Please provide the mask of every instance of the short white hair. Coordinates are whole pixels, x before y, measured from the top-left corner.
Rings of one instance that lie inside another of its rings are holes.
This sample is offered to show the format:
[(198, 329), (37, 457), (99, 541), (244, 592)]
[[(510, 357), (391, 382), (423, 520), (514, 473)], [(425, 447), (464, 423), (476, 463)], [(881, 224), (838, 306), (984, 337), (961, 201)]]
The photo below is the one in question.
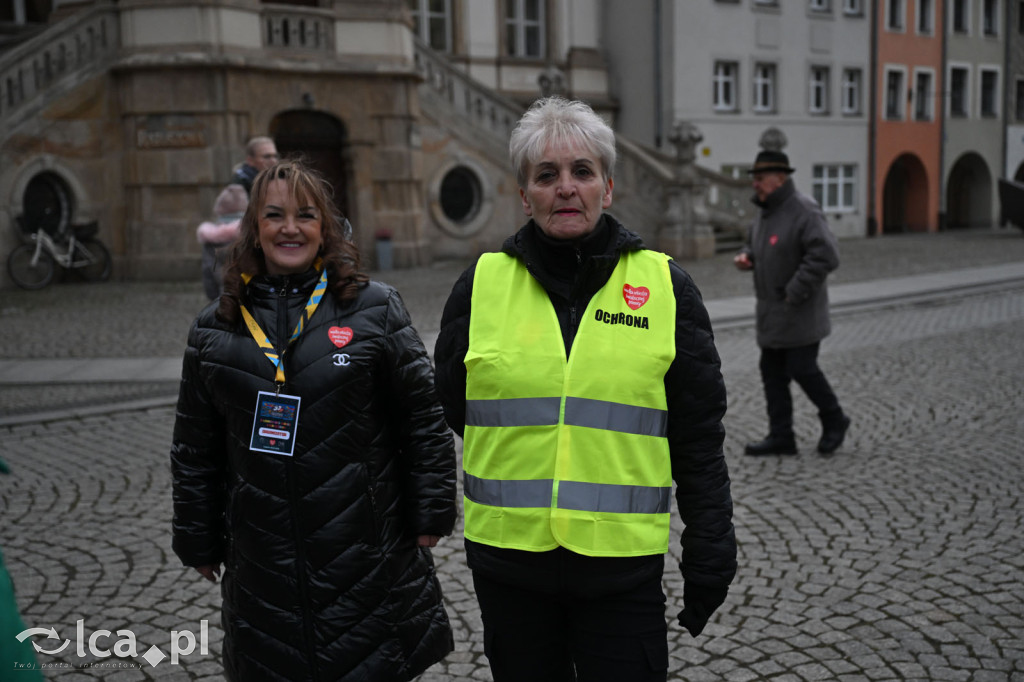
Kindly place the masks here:
[(538, 161), (550, 145), (567, 143), (580, 146), (592, 152), (600, 161), (605, 179), (612, 178), (616, 157), (615, 135), (610, 126), (585, 103), (577, 100), (569, 100), (559, 96), (550, 96), (535, 101), (521, 118), (511, 134), (509, 145), (510, 162), (519, 186), (525, 188), (527, 166)]

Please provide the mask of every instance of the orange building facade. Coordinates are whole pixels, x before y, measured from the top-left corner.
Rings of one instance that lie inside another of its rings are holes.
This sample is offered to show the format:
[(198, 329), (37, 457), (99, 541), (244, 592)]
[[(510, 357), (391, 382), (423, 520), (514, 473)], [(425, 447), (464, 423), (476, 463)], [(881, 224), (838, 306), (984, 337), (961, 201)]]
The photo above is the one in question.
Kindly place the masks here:
[(944, 0), (876, 0), (875, 25), (876, 50), (874, 104), (872, 115), (874, 192), (869, 232), (877, 233), (920, 232), (936, 232), (940, 226), (942, 167), (943, 74)]

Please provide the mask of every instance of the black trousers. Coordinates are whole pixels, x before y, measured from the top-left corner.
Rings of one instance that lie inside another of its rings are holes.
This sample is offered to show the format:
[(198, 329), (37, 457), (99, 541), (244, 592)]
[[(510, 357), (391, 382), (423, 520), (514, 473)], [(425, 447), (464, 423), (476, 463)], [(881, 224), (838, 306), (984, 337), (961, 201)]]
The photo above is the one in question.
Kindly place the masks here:
[(817, 408), (819, 416), (825, 429), (842, 421), (843, 412), (829, 383), (818, 365), (817, 360), (820, 343), (805, 346), (782, 349), (762, 348), (759, 365), (765, 394), (771, 437), (793, 438), (793, 409), (790, 382), (795, 381)]
[(660, 576), (649, 578), (625, 591), (603, 594), (589, 585), (584, 575), (565, 573), (548, 584), (530, 587), (491, 579), (474, 570), (473, 578), (484, 627), (485, 650), (495, 682), (666, 682), (668, 659), (665, 599)]

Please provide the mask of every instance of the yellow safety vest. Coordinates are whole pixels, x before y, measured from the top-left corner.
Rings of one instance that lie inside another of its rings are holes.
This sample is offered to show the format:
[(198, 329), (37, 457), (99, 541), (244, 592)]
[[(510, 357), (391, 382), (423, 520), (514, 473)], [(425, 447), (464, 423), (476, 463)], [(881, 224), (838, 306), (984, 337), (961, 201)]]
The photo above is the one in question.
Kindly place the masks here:
[(607, 284), (593, 297), (583, 315), (568, 358), (555, 311), (546, 291), (517, 259), (502, 253), (482, 255), (475, 270), (467, 356), (467, 400), (463, 458), (465, 538), (492, 546), (542, 552), (561, 546), (588, 556), (640, 556), (667, 552), (672, 479), (667, 430), (668, 420), (664, 377), (675, 355), (676, 305), (666, 255), (650, 251), (623, 253)]

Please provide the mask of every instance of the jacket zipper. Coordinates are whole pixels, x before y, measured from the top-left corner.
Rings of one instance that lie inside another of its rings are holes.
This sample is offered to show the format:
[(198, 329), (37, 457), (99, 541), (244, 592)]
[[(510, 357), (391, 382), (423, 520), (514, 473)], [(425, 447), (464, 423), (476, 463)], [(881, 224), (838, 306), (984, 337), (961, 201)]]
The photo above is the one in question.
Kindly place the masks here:
[[(311, 680), (317, 682), (320, 678), (317, 662), (313, 627), (310, 618), (310, 608), (307, 584), (306, 557), (302, 542), (297, 511), (297, 502), (298, 494), (296, 490), (294, 458), (289, 456), (286, 461), (287, 483), (290, 506), (292, 510), (291, 517), (296, 558), (297, 587), (302, 620), (302, 625)], [(283, 366), (285, 353), (288, 347), (288, 309), (287, 300), (290, 282), (286, 281), (278, 290), (277, 314), (278, 352), (279, 361)]]

